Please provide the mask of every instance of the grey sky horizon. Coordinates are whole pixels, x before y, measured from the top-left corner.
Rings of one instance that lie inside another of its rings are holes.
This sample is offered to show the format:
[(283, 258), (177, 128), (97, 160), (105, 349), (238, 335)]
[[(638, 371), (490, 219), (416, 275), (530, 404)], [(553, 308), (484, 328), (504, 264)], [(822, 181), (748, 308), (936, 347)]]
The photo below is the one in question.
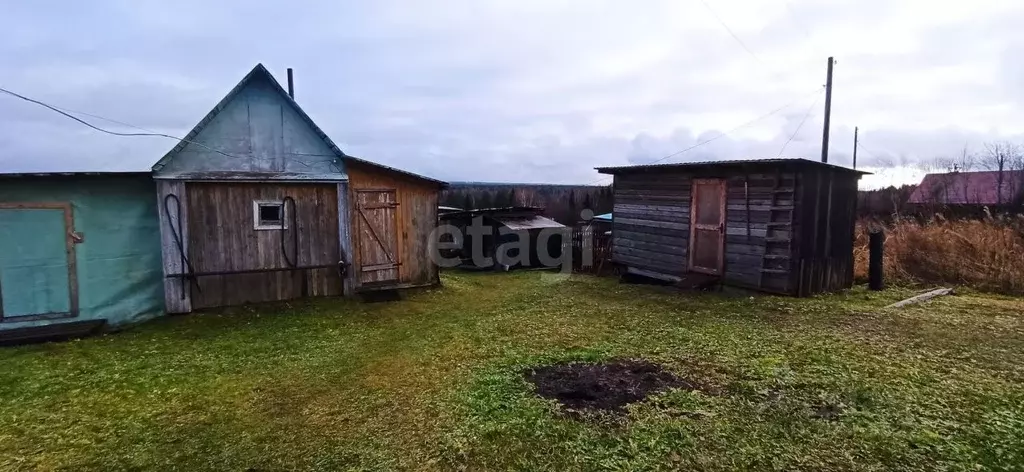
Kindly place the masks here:
[[(826, 57), (836, 57), (830, 162), (850, 166), (854, 126), (860, 126), (859, 167), (877, 173), (862, 182), (862, 188), (915, 182), (934, 159), (957, 155), (965, 148), (978, 153), (988, 141), (1024, 142), (1024, 64), (1017, 60), (1024, 51), (1024, 3), (999, 0), (973, 2), (688, 0), (637, 2), (562, 0), (399, 2), (316, 1), (287, 6), (276, 2), (121, 1), (68, 2), (8, 2), (0, 22), (0, 86), (57, 106), (176, 136), (183, 136), (257, 63), (264, 63), (283, 84), (286, 67), (295, 68), (297, 102), (346, 153), (449, 181), (530, 182), (564, 184), (603, 184), (609, 181), (592, 167), (649, 163), (719, 135), (786, 105), (783, 110), (663, 162), (786, 157), (819, 158)], [(0, 93), (0, 172), (146, 170), (176, 143), (163, 137), (110, 137), (45, 109)], [(80, 117), (115, 132), (138, 130), (88, 116)]]

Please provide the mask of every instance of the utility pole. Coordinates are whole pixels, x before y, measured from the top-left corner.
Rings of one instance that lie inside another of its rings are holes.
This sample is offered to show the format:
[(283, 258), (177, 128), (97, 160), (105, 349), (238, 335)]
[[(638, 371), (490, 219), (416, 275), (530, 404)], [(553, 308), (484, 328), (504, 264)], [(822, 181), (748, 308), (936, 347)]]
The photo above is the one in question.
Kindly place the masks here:
[(832, 90), (833, 64), (833, 57), (829, 57), (827, 64), (827, 71), (826, 90), (825, 105), (823, 125), (823, 132), (821, 154), (821, 160), (824, 164), (828, 162), (828, 152), (830, 125), (831, 98)]
[(854, 143), (853, 156), (853, 169), (856, 169), (857, 161), (858, 136), (858, 127), (855, 127)]

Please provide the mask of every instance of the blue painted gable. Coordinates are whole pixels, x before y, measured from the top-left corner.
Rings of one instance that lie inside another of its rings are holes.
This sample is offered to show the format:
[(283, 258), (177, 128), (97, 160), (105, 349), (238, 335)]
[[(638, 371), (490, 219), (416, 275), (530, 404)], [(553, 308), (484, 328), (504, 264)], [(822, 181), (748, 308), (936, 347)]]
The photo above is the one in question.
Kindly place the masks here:
[(155, 177), (159, 179), (276, 180), (343, 180), (347, 178), (342, 160), (345, 156), (283, 89), (262, 65), (257, 65), (182, 141), (153, 167)]

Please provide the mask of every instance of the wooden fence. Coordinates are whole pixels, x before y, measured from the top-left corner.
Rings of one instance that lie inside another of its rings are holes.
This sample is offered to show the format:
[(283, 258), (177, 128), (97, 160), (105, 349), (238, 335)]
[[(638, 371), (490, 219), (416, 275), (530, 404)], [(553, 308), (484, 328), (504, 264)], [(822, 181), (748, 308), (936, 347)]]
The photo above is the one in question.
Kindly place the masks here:
[(611, 254), (611, 238), (605, 227), (590, 225), (572, 227), (571, 241), (573, 272), (598, 274), (607, 273), (612, 273)]

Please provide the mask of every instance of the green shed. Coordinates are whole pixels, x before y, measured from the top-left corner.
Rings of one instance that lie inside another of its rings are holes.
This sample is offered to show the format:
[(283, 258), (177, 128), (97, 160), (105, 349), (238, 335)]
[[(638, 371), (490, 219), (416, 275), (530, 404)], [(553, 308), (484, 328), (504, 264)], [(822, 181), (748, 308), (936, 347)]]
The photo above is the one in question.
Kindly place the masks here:
[(18, 342), (41, 338), (63, 337), (87, 333), (105, 326), (116, 326), (140, 321), (160, 315), (164, 310), (160, 237), (154, 181), (148, 172), (0, 174), (0, 342)]

